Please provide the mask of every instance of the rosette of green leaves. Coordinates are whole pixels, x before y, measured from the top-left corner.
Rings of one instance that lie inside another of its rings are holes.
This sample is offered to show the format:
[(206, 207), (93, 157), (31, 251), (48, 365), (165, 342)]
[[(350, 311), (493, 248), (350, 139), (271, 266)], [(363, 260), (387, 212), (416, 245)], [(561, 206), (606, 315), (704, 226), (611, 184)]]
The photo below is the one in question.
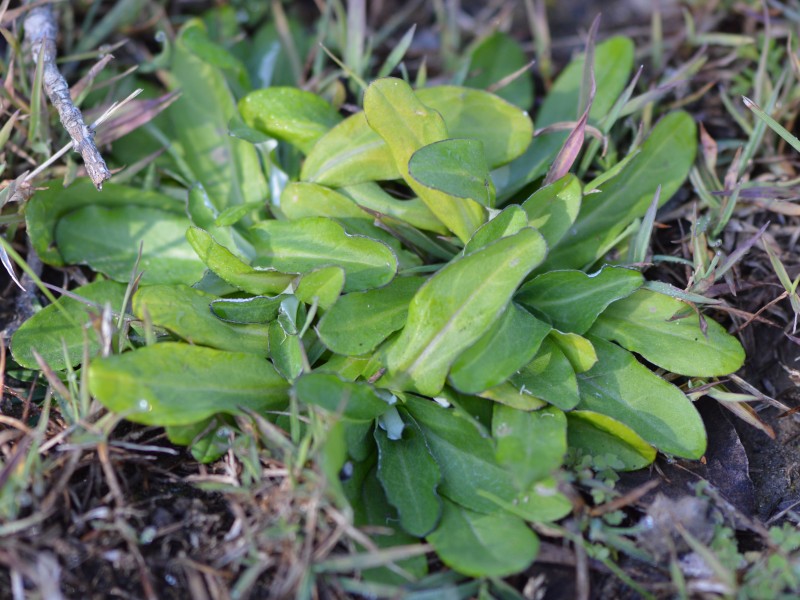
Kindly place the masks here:
[[(588, 196), (574, 174), (544, 186), (541, 179), (565, 139), (558, 129), (532, 141), (533, 123), (525, 111), (486, 91), (448, 85), (415, 90), (399, 78), (376, 79), (364, 92), (363, 111), (344, 118), (323, 98), (302, 89), (274, 87), (253, 91), (239, 101), (234, 140), (225, 134), (236, 109), (224, 73), (237, 72), (235, 62), (215, 63), (200, 23), (185, 26), (174, 48), (173, 77), (203, 99), (198, 108), (185, 102), (177, 131), (191, 188), (183, 204), (168, 196), (109, 185), (101, 198), (83, 193), (82, 184), (36, 195), (28, 206), (28, 227), (39, 254), (52, 264), (85, 263), (111, 280), (127, 281), (141, 241), (144, 276), (129, 306), (121, 283), (97, 282), (46, 308), (21, 327), (12, 341), (13, 356), (22, 367), (37, 368), (34, 349), (57, 369), (79, 363), (87, 346), (90, 391), (97, 399), (133, 421), (166, 426), (172, 440), (193, 445), (199, 457), (210, 460), (221, 452), (213, 423), (233, 424), (225, 415), (254, 411), (273, 419), (291, 403), (330, 424), (320, 462), (339, 498), (350, 503), (359, 524), (399, 525), (391, 544), (426, 538), (446, 564), (470, 576), (500, 576), (524, 570), (536, 556), (537, 537), (525, 523), (555, 521), (569, 512), (570, 504), (558, 490), (559, 472), (568, 447), (593, 455), (613, 454), (630, 470), (649, 464), (658, 452), (698, 459), (705, 451), (706, 435), (696, 409), (678, 386), (654, 373), (636, 357), (680, 376), (716, 377), (738, 370), (744, 358), (740, 344), (713, 321), (702, 321), (686, 302), (648, 290), (638, 269), (605, 263), (606, 254), (631, 234), (660, 186), (662, 203), (684, 182), (694, 158), (695, 125), (685, 112), (662, 116), (630, 158), (617, 162)], [(631, 42), (614, 38), (596, 47), (595, 66), (599, 84), (589, 122), (598, 122), (617, 100), (631, 74)], [(542, 126), (576, 118), (583, 58), (567, 67), (541, 108)], [(105, 305), (122, 315), (133, 333), (110, 355), (94, 323)], [(279, 162), (287, 154), (301, 160), (296, 170)], [(340, 482), (338, 473), (347, 464), (350, 478)]]

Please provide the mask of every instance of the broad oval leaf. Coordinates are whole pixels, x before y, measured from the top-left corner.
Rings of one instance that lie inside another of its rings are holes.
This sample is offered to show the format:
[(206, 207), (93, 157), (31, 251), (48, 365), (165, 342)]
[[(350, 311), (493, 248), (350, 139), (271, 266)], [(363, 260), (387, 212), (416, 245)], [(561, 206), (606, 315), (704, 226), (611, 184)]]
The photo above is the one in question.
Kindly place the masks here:
[(241, 87), (247, 89), (251, 88), (248, 74), (242, 61), (224, 46), (211, 40), (204, 28), (196, 27), (189, 27), (182, 33), (181, 40), (188, 50), (206, 63), (236, 75), (236, 83)]
[(478, 396), (513, 408), (525, 411), (537, 410), (548, 404), (533, 395), (524, 388), (520, 389), (511, 383), (507, 382), (478, 394)]
[(251, 92), (239, 102), (239, 110), (246, 124), (277, 139), (288, 142), (307, 154), (317, 141), (321, 137), (342, 120), (339, 114), (327, 101), (313, 93), (293, 87), (270, 87)]
[(399, 179), (401, 175), (385, 142), (368, 124), (364, 112), (359, 112), (347, 118), (321, 138), (310, 151), (303, 165), (300, 175), (300, 180), (326, 185), (332, 187), (340, 187), (364, 182)]
[(334, 414), (341, 413), (345, 418), (362, 421), (377, 418), (389, 409), (392, 404), (377, 394), (373, 385), (363, 382), (351, 382), (345, 381), (333, 374), (321, 373), (306, 373), (298, 378), (294, 384), (293, 390), (299, 400), (309, 405), (318, 406)]
[(562, 331), (582, 334), (589, 330), (599, 314), (613, 302), (630, 295), (643, 284), (644, 279), (639, 271), (618, 267), (606, 267), (591, 276), (581, 271), (553, 271), (542, 274), (523, 285), (515, 296), (515, 300), (529, 308), (537, 314), (542, 315), (556, 328)]
[(535, 358), (518, 373), (511, 378), (512, 383), (519, 389), (521, 393), (533, 396), (549, 403), (563, 410), (569, 410), (575, 407), (579, 401), (578, 386), (575, 372), (570, 362), (557, 344), (548, 337), (543, 341)]
[(742, 366), (745, 356), (744, 350), (738, 340), (729, 334), (717, 322), (706, 320), (706, 332), (701, 329), (698, 316), (683, 302), (665, 295), (647, 290), (639, 290), (628, 297), (612, 304), (601, 314), (590, 333), (618, 343), (629, 350), (638, 353), (654, 364), (675, 373), (689, 376), (706, 377), (722, 376), (735, 372)]
[(581, 373), (589, 370), (596, 364), (598, 359), (594, 348), (589, 340), (575, 333), (566, 333), (555, 329), (550, 332), (549, 337), (559, 348), (564, 354), (571, 365), (575, 373)]
[(286, 186), (281, 196), (280, 209), (288, 219), (294, 220), (306, 217), (327, 217), (335, 220), (343, 225), (347, 233), (371, 238), (384, 243), (394, 251), (401, 263), (401, 267), (417, 266), (421, 263), (419, 257), (404, 249), (396, 237), (375, 225), (375, 215), (361, 208), (352, 198), (324, 186), (311, 183), (297, 182)]
[[(61, 256), (67, 263), (85, 264), (117, 281), (128, 281), (138, 260), (138, 269), (143, 271), (142, 283), (195, 283), (201, 278), (205, 270), (204, 266), (184, 237), (189, 223), (187, 216), (155, 208), (132, 206), (123, 206), (112, 208), (97, 206), (88, 206), (69, 213), (59, 220), (55, 230), (55, 240)], [(143, 252), (139, 259), (139, 247)]]
[(262, 269), (251, 267), (227, 248), (216, 241), (208, 232), (196, 227), (190, 227), (185, 234), (186, 238), (193, 248), (195, 252), (209, 269), (232, 286), (252, 294), (277, 294), (285, 290), (296, 278), (295, 274), (283, 273), (273, 269)]
[(481, 90), (448, 85), (417, 89), (417, 97), (427, 106), (439, 112), (442, 116), (450, 136), (454, 138), (466, 138), (478, 140), (483, 143), (487, 163), (491, 169), (507, 163), (524, 153), (530, 144), (533, 136), (533, 123), (527, 112), (511, 104), (497, 95)]
[(471, 139), (447, 139), (424, 146), (413, 153), (408, 164), (409, 175), (417, 182), (425, 187), (440, 191), (457, 198), (470, 199), (488, 207), (494, 207), (495, 191), (485, 159), (482, 143)]
[(599, 187), (600, 191), (584, 200), (577, 218), (567, 234), (550, 252), (546, 265), (547, 269), (585, 268), (604, 256), (618, 240), (619, 236), (633, 220), (644, 215), (660, 185), (661, 189), (659, 206), (668, 201), (684, 182), (694, 161), (697, 140), (696, 127), (693, 117), (687, 113), (679, 111), (669, 114), (658, 122), (636, 156), (622, 170), (617, 176)]
[[(531, 143), (533, 132), (533, 124), (528, 114), (493, 94), (480, 90), (454, 86), (437, 86), (416, 90), (417, 97), (427, 106), (440, 113), (451, 137), (476, 139), (483, 143), (487, 162), (492, 169), (505, 164), (520, 156)], [(315, 182), (333, 187), (342, 187), (370, 181), (399, 179), (401, 175), (385, 142), (367, 124), (365, 114), (361, 112), (347, 118), (320, 139), (308, 155), (301, 171), (301, 180)]]
[(443, 562), (458, 572), (473, 577), (496, 576), (505, 576), (523, 571), (530, 566), (537, 554), (539, 545), (538, 539), (523, 520), (506, 512), (498, 511), (492, 514), (483, 514), (477, 513), (445, 499), (441, 523), (437, 529), (427, 537)]
[(205, 27), (199, 19), (193, 19), (182, 28), (173, 46), (171, 74), (176, 88), (182, 91), (181, 97), (170, 107), (169, 112), (182, 151), (183, 159), (197, 181), (201, 182), (215, 207), (220, 211), (232, 206), (264, 201), (268, 194), (267, 186), (255, 148), (252, 144), (228, 135), (228, 124), (237, 113), (235, 101), (222, 72), (194, 55), (186, 44), (185, 37), (205, 33)]
[[(63, 266), (65, 262), (55, 243), (56, 226), (60, 220), (70, 213), (91, 206), (119, 209), (129, 206), (156, 209), (183, 216), (184, 208), (182, 204), (167, 196), (159, 193), (111, 183), (104, 183), (102, 194), (98, 194), (90, 180), (86, 178), (75, 181), (70, 187), (65, 187), (59, 182), (46, 182), (46, 189), (38, 190), (25, 206), (26, 227), (33, 246), (42, 260), (50, 265)], [(133, 248), (134, 256), (138, 250), (138, 244)], [(129, 276), (132, 263), (127, 272)]]
[(327, 310), (336, 302), (343, 290), (345, 281), (345, 274), (343, 268), (335, 266), (321, 268), (308, 273), (301, 278), (294, 293), (300, 301), (310, 305), (315, 303), (323, 310)]
[(277, 371), (287, 380), (293, 381), (303, 372), (304, 364), (304, 348), (302, 342), (297, 333), (288, 333), (279, 321), (273, 321), (268, 326), (269, 356)]
[(517, 205), (510, 205), (504, 209), (490, 220), (478, 229), (469, 241), (464, 247), (463, 254), (468, 254), (494, 241), (517, 233), (524, 228), (528, 226), (528, 220), (524, 211)]
[(502, 383), (532, 360), (551, 327), (533, 316), (523, 308), (512, 302), (500, 317), (481, 338), (459, 356), (450, 370), (449, 381), (455, 388), (463, 393), (477, 394)]
[(511, 503), (518, 496), (511, 474), (498, 464), (491, 438), (483, 436), (468, 418), (452, 409), (446, 409), (432, 401), (409, 397), (402, 410), (407, 410), (421, 428), (429, 449), (439, 465), (442, 476), (439, 492), (451, 500), (478, 512), (492, 513), (498, 510), (498, 505), (481, 492), (491, 492), (494, 496)]
[(496, 30), (479, 42), (469, 53), (469, 75), (465, 81), (465, 85), (476, 88), (487, 88), (502, 81), (506, 77), (517, 75), (511, 82), (497, 90), (496, 94), (505, 100), (525, 110), (529, 109), (533, 103), (533, 79), (528, 69), (521, 73), (515, 73), (525, 68), (529, 61), (520, 45), (514, 38), (507, 34)]
[(88, 305), (75, 298), (63, 296), (57, 301), (59, 306), (53, 305), (46, 306), (22, 324), (11, 339), (11, 349), (14, 359), (23, 367), (38, 370), (40, 367), (33, 354), (35, 350), (53, 370), (57, 371), (79, 364), (83, 359), (84, 345), (88, 345), (89, 357), (94, 356), (102, 348), (97, 334), (91, 324), (93, 316), (99, 316), (106, 304), (114, 311), (120, 311), (123, 307), (126, 285), (111, 281), (98, 281), (73, 290), (73, 294), (85, 299), (93, 305)]
[(499, 498), (491, 492), (482, 492), (482, 494), (493, 501), (499, 507), (511, 514), (521, 518), (528, 522), (543, 523), (560, 520), (574, 510), (572, 503), (565, 495), (558, 491), (559, 483), (554, 477), (548, 477), (535, 483), (512, 502)]
[(390, 385), (413, 389), (427, 395), (436, 395), (442, 388), (449, 368), (459, 355), (478, 340), (500, 316), (520, 282), (543, 258), (546, 247), (541, 235), (533, 229), (527, 228), (514, 235), (504, 238), (469, 255), (455, 260), (437, 273), (417, 292), (410, 304), (407, 324), (401, 334), (388, 349), (385, 358)]
[(365, 354), (371, 351), (392, 333), (402, 328), (406, 321), (409, 303), (425, 280), (420, 277), (398, 277), (385, 287), (361, 292), (356, 292), (342, 296), (320, 320), (317, 329), (321, 341), (332, 351), (343, 355), (356, 356)]
[(210, 306), (211, 312), (220, 319), (233, 323), (267, 323), (276, 319), (282, 302), (287, 298), (289, 294), (281, 294), (272, 297), (264, 296), (258, 296), (246, 298), (228, 298), (212, 300)]
[(172, 444), (188, 446), (193, 458), (201, 463), (206, 464), (216, 461), (231, 447), (232, 430), (229, 418), (225, 418), (220, 414), (189, 425), (183, 425), (169, 426), (165, 428), (167, 437)]
[[(357, 463), (353, 478), (343, 485), (350, 487), (349, 500), (353, 508), (355, 524), (359, 526), (368, 525), (378, 526), (383, 529), (383, 534), (372, 538), (379, 548), (391, 548), (404, 545), (418, 544), (419, 539), (404, 532), (398, 525), (398, 516), (394, 508), (388, 501), (376, 474), (377, 469)], [(365, 581), (392, 584), (400, 586), (408, 583), (408, 578), (401, 576), (386, 566), (369, 569), (364, 569), (361, 573)], [(421, 578), (428, 572), (427, 559), (424, 555), (415, 555), (393, 562), (415, 578)], [(368, 469), (367, 473), (359, 479), (360, 472)]]
[(498, 462), (512, 473), (517, 489), (528, 490), (533, 483), (550, 476), (560, 468), (567, 450), (567, 422), (564, 411), (551, 407), (536, 411), (523, 411), (498, 404), (494, 406), (492, 422), (493, 437), (497, 440), (496, 457)]
[(348, 235), (342, 226), (328, 218), (310, 217), (291, 221), (280, 221), (272, 220), (260, 222), (252, 229), (257, 256), (253, 262), (253, 266), (272, 268), (282, 272), (308, 273), (318, 268), (328, 266), (340, 266), (345, 272), (344, 292), (373, 288), (385, 285), (393, 279), (397, 271), (397, 258), (390, 248), (382, 243), (366, 237)]
[(537, 228), (546, 240), (549, 247), (556, 245), (568, 231), (576, 219), (580, 209), (582, 198), (582, 184), (573, 174), (569, 174), (535, 192), (520, 205), (527, 215), (530, 226)]
[(266, 356), (268, 350), (267, 327), (260, 324), (239, 324), (222, 321), (211, 312), (210, 305), (217, 297), (187, 286), (171, 286), (157, 285), (140, 288), (133, 298), (133, 311), (138, 317), (144, 318), (145, 310), (154, 324), (165, 328), (191, 343), (214, 347), (219, 349), (250, 353)]
[(419, 229), (444, 234), (448, 231), (424, 203), (419, 198), (399, 199), (392, 196), (375, 182), (365, 182), (360, 184), (347, 186), (339, 190), (359, 205), (373, 214), (382, 217), (387, 217), (401, 221)]
[(465, 243), (485, 219), (484, 208), (472, 199), (454, 197), (438, 190), (420, 184), (409, 174), (409, 162), (416, 151), (425, 146), (448, 138), (448, 132), (443, 119), (439, 113), (426, 107), (416, 96), (410, 86), (402, 80), (394, 78), (378, 79), (370, 84), (364, 95), (364, 110), (369, 125), (388, 145), (398, 170), (407, 183), (442, 223)]
[(324, 217), (335, 218), (344, 224), (348, 224), (354, 221), (366, 221), (370, 223), (374, 220), (373, 216), (360, 208), (358, 204), (348, 197), (328, 187), (314, 183), (302, 182), (293, 182), (286, 186), (281, 194), (280, 209), (285, 217), (292, 220), (308, 217)]
[(260, 413), (284, 409), (288, 401), (288, 384), (267, 360), (251, 354), (225, 351), (180, 343), (164, 342), (129, 352), (96, 360), (91, 363), (89, 370), (89, 385), (92, 395), (109, 409), (125, 415), (128, 420), (149, 425), (167, 426), (188, 425), (208, 418), (216, 413), (239, 414), (243, 407)]
[[(618, 35), (596, 45), (594, 53), (594, 70), (597, 88), (589, 116), (589, 123), (596, 123), (609, 112), (628, 81), (633, 66), (634, 46), (630, 39)], [(498, 199), (508, 198), (528, 183), (544, 175), (568, 137), (568, 132), (557, 131), (536, 137), (524, 153), (510, 164), (494, 171), (492, 175), (498, 190)], [(536, 117), (537, 128), (542, 128), (561, 122), (575, 121), (579, 116), (580, 89), (582, 84), (585, 59), (585, 54), (581, 54), (568, 64), (556, 80), (546, 96)]]
[(702, 420), (692, 402), (676, 387), (653, 373), (626, 350), (601, 338), (589, 336), (598, 356), (598, 363), (588, 372), (578, 375), (581, 401), (578, 407), (610, 416), (628, 426), (646, 441), (661, 451), (682, 457), (696, 459), (702, 456), (706, 447), (706, 435)]
[(654, 447), (646, 442), (633, 430), (619, 421), (606, 415), (586, 410), (577, 410), (567, 413), (568, 429), (567, 428), (569, 446), (592, 456), (614, 455), (623, 463), (625, 470), (635, 470), (643, 468), (654, 461), (657, 453)]
[(423, 537), (431, 532), (439, 522), (442, 510), (442, 501), (436, 491), (441, 479), (439, 466), (428, 449), (422, 432), (412, 419), (408, 419), (401, 440), (391, 440), (379, 426), (375, 428), (374, 434), (378, 450), (378, 469), (377, 474), (389, 502), (397, 509), (401, 527), (407, 532), (418, 537)]

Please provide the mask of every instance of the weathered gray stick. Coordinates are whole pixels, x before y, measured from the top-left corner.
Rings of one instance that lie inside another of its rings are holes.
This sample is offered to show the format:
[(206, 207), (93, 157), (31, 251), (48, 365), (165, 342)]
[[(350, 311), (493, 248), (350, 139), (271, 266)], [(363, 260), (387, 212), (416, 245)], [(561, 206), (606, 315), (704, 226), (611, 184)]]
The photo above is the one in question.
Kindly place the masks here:
[(33, 62), (37, 63), (42, 52), (43, 72), (43, 86), (48, 97), (57, 110), (62, 124), (72, 138), (74, 149), (82, 155), (88, 175), (98, 190), (102, 189), (102, 183), (110, 178), (111, 174), (93, 140), (93, 134), (85, 123), (81, 112), (71, 100), (68, 84), (56, 66), (56, 47), (57, 25), (52, 5), (48, 4), (31, 8), (26, 17), (24, 23), (26, 45), (30, 48)]

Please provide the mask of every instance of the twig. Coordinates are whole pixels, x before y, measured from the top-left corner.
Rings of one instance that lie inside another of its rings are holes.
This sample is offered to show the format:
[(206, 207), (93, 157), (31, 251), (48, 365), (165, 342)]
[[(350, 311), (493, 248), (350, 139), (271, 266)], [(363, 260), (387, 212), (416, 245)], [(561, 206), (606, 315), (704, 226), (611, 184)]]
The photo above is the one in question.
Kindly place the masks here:
[(93, 133), (86, 125), (80, 110), (75, 106), (71, 99), (68, 84), (56, 66), (56, 47), (57, 25), (52, 6), (49, 4), (32, 8), (24, 20), (25, 42), (30, 49), (33, 62), (37, 64), (42, 53), (43, 77), (43, 86), (48, 97), (57, 110), (62, 124), (71, 137), (74, 148), (82, 155), (88, 175), (98, 190), (102, 189), (102, 183), (110, 178), (111, 174), (93, 140)]

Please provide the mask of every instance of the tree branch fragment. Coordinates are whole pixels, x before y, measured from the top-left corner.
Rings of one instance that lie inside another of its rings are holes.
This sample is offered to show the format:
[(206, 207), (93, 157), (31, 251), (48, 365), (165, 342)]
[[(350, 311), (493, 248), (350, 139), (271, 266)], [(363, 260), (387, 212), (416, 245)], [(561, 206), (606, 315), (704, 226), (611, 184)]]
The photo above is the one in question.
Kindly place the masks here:
[(31, 8), (24, 21), (25, 43), (30, 49), (33, 62), (37, 64), (42, 53), (43, 75), (43, 86), (48, 97), (57, 110), (62, 124), (72, 139), (74, 149), (81, 154), (88, 174), (97, 189), (102, 189), (102, 183), (110, 178), (111, 174), (93, 140), (93, 133), (84, 122), (80, 109), (75, 106), (71, 98), (68, 84), (56, 66), (56, 47), (57, 25), (52, 5), (48, 4)]

